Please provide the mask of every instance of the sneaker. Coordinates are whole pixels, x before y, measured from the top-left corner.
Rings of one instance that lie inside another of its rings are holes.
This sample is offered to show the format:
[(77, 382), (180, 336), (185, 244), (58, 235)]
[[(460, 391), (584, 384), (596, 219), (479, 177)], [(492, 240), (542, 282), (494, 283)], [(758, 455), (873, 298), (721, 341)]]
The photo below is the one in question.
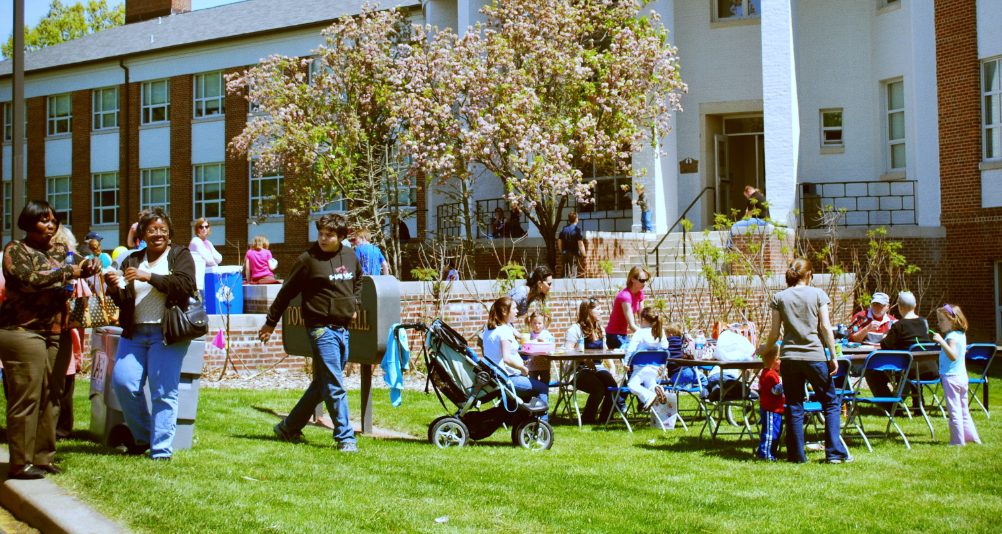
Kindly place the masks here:
[(828, 459), (826, 463), (833, 464), (837, 464), (850, 463), (854, 462), (854, 456), (850, 455), (844, 458), (838, 458)]
[(337, 443), (337, 448), (339, 452), (346, 453), (358, 453), (357, 443), (353, 441), (345, 441)]
[(667, 403), (667, 398), (666, 394), (664, 390), (659, 384), (654, 387), (654, 391), (656, 396), (657, 402), (662, 404)]
[(273, 430), (277, 438), (281, 441), (295, 443), (303, 441), (303, 436), (301, 432), (291, 433), (284, 428), (280, 422), (273, 426)]

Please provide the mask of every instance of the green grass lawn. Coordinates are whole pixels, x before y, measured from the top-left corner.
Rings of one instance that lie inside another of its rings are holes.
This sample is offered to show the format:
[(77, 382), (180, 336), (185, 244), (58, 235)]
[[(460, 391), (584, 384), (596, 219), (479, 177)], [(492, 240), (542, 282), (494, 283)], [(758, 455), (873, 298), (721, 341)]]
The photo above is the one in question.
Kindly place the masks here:
[[(899, 440), (875, 439), (872, 454), (856, 438), (848, 441), (857, 462), (846, 465), (822, 465), (823, 452), (810, 453), (810, 465), (752, 461), (750, 439), (723, 438), (714, 446), (698, 437), (698, 427), (662, 433), (643, 424), (631, 435), (621, 426), (608, 429), (557, 424), (553, 450), (536, 453), (514, 448), (504, 428), (483, 443), (457, 450), (438, 450), (423, 440), (359, 439), (360, 454), (344, 456), (331, 447), (331, 432), (321, 428), (306, 428), (306, 444), (289, 444), (273, 440), (271, 427), (278, 419), (269, 411), (288, 412), (300, 394), (296, 391), (201, 391), (194, 450), (177, 452), (172, 463), (156, 463), (144, 458), (127, 457), (83, 439), (60, 442), (58, 457), (66, 473), (52, 478), (109, 516), (140, 532), (210, 532), (479, 531), (529, 532), (606, 531), (830, 531), (861, 528), (870, 531), (998, 531), (1002, 504), (1001, 413), (989, 421), (980, 411), (974, 417), (985, 446), (947, 447), (948, 432), (945, 419), (934, 419), (939, 441), (932, 442), (920, 418), (904, 424), (913, 446), (907, 451)], [(403, 407), (391, 408), (385, 390), (375, 390), (375, 424), (425, 437), (428, 423), (442, 413), (435, 397), (407, 391)], [(77, 387), (77, 429), (87, 428), (89, 408), (86, 381)], [(358, 392), (351, 392), (352, 415), (358, 414)], [(995, 394), (993, 404), (1002, 407), (1002, 394)]]

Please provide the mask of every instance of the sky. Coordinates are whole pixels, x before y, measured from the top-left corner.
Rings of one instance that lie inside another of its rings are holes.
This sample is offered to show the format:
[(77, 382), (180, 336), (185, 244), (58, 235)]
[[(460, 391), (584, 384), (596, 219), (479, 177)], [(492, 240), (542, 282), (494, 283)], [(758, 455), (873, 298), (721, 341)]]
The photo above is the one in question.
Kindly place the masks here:
[[(36, 25), (48, 12), (50, 0), (24, 0), (25, 10), (25, 23), (30, 26)], [(0, 39), (4, 42), (11, 36), (13, 25), (13, 0), (0, 0)], [(235, 2), (240, 0), (192, 0), (192, 9), (197, 10)], [(61, 0), (64, 5), (71, 5), (85, 3), (83, 0)], [(125, 0), (109, 0), (109, 4), (114, 5), (122, 4)]]

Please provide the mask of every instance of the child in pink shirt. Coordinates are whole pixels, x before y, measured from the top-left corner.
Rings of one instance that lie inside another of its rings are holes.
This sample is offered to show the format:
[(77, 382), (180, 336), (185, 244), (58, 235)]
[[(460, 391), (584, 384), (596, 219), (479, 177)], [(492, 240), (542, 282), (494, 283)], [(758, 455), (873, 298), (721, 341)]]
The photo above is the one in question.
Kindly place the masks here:
[(273, 270), (277, 265), (269, 249), (269, 242), (265, 237), (259, 235), (254, 238), (250, 249), (246, 252), (245, 259), (245, 274), (250, 284), (276, 284), (281, 282), (275, 278)]

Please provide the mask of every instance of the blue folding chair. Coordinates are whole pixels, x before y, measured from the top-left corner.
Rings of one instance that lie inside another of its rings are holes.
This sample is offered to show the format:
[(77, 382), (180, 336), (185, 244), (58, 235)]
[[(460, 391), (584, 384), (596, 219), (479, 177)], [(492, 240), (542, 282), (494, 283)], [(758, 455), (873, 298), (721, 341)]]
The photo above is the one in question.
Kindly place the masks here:
[(675, 394), (679, 405), (678, 420), (685, 430), (689, 430), (682, 414), (681, 403), (681, 397), (685, 395), (695, 400), (696, 406), (691, 415), (696, 418), (706, 417), (707, 411), (705, 404), (706, 389), (705, 378), (702, 367), (680, 365), (673, 362), (677, 359), (673, 357), (666, 362), (666, 378), (660, 382), (666, 392)]
[[(970, 385), (969, 392), (970, 397), (969, 402), (976, 402), (986, 414), (986, 417), (990, 418), (990, 412), (988, 406), (988, 372), (995, 355), (997, 348), (993, 343), (972, 343), (968, 345), (965, 360)], [(979, 396), (979, 391), (984, 398), (984, 403)]]
[[(907, 375), (912, 363), (912, 355), (909, 351), (877, 350), (868, 355), (863, 365), (862, 374), (855, 384), (853, 400), (847, 422), (847, 426), (852, 425), (864, 440), (868, 450), (872, 452), (872, 448), (865, 432), (863, 422), (858, 412), (861, 404), (872, 404), (883, 411), (888, 421), (885, 431), (886, 436), (890, 437), (890, 428), (892, 424), (904, 441), (906, 448), (910, 449), (910, 445), (905, 435), (894, 419), (895, 407), (902, 402), (902, 391), (908, 379)], [(864, 396), (861, 389), (863, 377), (867, 371), (874, 371), (888, 373), (891, 383), (895, 384), (892, 395), (886, 397)], [(891, 406), (890, 411), (884, 406)]]
[[(921, 377), (917, 378), (919, 370), (915, 369), (915, 374), (908, 377), (907, 383), (911, 386), (912, 390), (911, 395), (917, 396), (916, 402), (923, 417), (927, 424), (933, 439), (935, 439), (935, 432), (925, 408), (925, 391), (931, 392), (932, 398), (932, 405), (938, 407), (944, 419), (947, 418), (946, 413), (943, 407), (943, 401), (936, 392), (941, 389), (941, 382), (938, 375), (933, 378), (923, 379)], [(933, 346), (932, 344), (925, 345), (917, 343), (910, 346), (908, 350), (912, 352), (932, 350)], [(911, 418), (910, 412), (906, 412)]]
[[(656, 350), (654, 351), (640, 351), (635, 354), (630, 362), (635, 372), (642, 367), (654, 365), (662, 368), (668, 360), (669, 352), (665, 350)], [(639, 412), (640, 408), (633, 395), (631, 395), (627, 385), (632, 373), (625, 374), (621, 385), (607, 388), (607, 393), (613, 397), (614, 401), (618, 396), (625, 395), (630, 396), (629, 403), (634, 406), (634, 411)], [(619, 414), (626, 426), (628, 431), (632, 433), (632, 429), (627, 416), (629, 409), (629, 405), (623, 406), (618, 402), (613, 402), (615, 411)], [(607, 427), (612, 417), (612, 410), (610, 410), (605, 422)]]

